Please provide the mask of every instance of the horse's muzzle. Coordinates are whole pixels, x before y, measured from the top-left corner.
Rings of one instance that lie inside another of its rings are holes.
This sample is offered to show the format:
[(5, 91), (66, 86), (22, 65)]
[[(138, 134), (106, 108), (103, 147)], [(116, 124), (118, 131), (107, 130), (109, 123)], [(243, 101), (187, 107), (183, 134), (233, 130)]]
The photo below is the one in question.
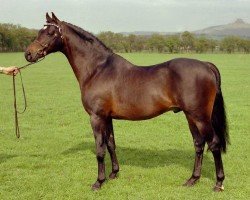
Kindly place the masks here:
[(31, 52), (27, 51), (25, 53), (25, 57), (28, 62), (31, 62), (32, 61), (32, 57)]
[(35, 52), (33, 53), (28, 50), (26, 50), (25, 55), (26, 60), (29, 62), (36, 62), (39, 58), (43, 57), (43, 54), (38, 53), (40, 52)]

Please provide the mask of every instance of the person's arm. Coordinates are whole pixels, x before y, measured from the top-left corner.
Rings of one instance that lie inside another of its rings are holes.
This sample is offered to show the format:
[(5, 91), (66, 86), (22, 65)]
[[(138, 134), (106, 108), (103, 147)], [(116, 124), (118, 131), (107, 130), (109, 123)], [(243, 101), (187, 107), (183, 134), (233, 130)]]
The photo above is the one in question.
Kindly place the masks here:
[(4, 68), (5, 67), (0, 67), (0, 73), (8, 75), (14, 75), (12, 74), (16, 75), (19, 71), (17, 67), (13, 66), (12, 67), (8, 67)]
[(3, 72), (3, 67), (0, 67), (0, 74), (4, 73)]

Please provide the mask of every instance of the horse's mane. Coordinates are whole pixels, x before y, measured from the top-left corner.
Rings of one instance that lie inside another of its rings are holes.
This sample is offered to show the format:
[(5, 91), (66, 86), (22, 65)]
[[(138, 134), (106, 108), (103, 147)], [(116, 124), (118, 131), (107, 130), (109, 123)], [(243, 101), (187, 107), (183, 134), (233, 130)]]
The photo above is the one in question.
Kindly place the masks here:
[(104, 47), (104, 49), (110, 52), (112, 52), (112, 50), (105, 45), (102, 41), (97, 38), (97, 37), (90, 33), (75, 25), (65, 22), (64, 22), (69, 28), (81, 38), (84, 40), (89, 42), (93, 44), (94, 40), (95, 41), (103, 47)]

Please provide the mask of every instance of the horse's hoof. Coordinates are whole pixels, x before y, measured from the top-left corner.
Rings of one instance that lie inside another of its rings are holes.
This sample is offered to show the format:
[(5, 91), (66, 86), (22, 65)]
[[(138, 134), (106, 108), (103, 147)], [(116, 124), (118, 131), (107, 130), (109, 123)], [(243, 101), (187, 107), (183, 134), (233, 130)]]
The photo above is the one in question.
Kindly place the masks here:
[(98, 191), (101, 187), (102, 186), (98, 185), (96, 183), (92, 185), (92, 190), (94, 191)]
[(183, 186), (190, 187), (194, 186), (195, 184), (199, 179), (198, 179), (191, 178), (187, 180), (186, 183), (183, 184)]
[(194, 183), (192, 183), (188, 181), (182, 185), (186, 187), (190, 187), (194, 186)]
[(96, 181), (92, 186), (92, 190), (94, 191), (98, 191), (101, 187), (102, 185), (103, 184), (98, 181)]
[(216, 185), (213, 190), (216, 192), (220, 192), (224, 191), (224, 186), (223, 185), (219, 186)]
[(111, 172), (109, 176), (110, 179), (116, 179), (118, 177), (117, 173)]

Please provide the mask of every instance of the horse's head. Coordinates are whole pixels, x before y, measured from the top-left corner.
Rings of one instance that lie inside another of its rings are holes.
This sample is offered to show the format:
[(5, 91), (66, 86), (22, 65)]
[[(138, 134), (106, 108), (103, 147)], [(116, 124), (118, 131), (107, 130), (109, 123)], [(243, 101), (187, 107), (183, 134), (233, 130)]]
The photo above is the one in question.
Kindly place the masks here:
[(46, 16), (47, 24), (45, 24), (43, 28), (39, 31), (37, 36), (34, 42), (31, 43), (27, 48), (25, 52), (25, 56), (26, 60), (30, 62), (34, 62), (50, 53), (55, 52), (61, 50), (62, 46), (62, 38), (63, 40), (61, 29), (61, 21), (55, 16), (53, 12), (52, 13), (52, 19), (46, 12)]

